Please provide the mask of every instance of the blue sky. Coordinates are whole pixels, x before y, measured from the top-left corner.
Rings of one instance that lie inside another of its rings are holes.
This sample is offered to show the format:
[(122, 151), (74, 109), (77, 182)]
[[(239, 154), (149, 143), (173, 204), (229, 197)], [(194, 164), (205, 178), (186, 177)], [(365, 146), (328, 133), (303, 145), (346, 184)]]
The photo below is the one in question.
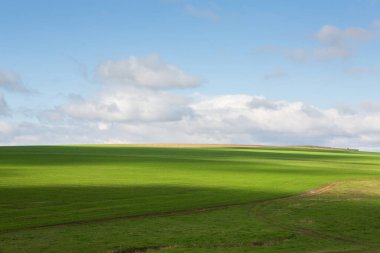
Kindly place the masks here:
[[(373, 0), (295, 1), (192, 1), (188, 0), (126, 1), (48, 1), (0, 0), (0, 107), (0, 144), (42, 144), (94, 142), (257, 142), (267, 144), (301, 144), (353, 146), (374, 149), (380, 146), (380, 129), (376, 128), (380, 107), (380, 65), (379, 61), (380, 1)], [(322, 115), (317, 122), (304, 115), (303, 107), (312, 108)], [(349, 120), (366, 122), (367, 127), (353, 126), (349, 129), (343, 127)], [(263, 107), (251, 107), (252, 100), (259, 100), (269, 106), (262, 112)], [(222, 104), (227, 112), (242, 108), (228, 117), (219, 112)], [(300, 129), (293, 126), (298, 120), (311, 121)], [(146, 104), (130, 104), (135, 98), (146, 99)], [(244, 122), (244, 128), (230, 129), (232, 122), (238, 124)], [(149, 132), (157, 132), (162, 138), (150, 138)], [(107, 108), (112, 104), (114, 111), (101, 112), (102, 108)], [(177, 129), (178, 133), (164, 132), (169, 128)], [(292, 108), (293, 120), (285, 115)], [(202, 105), (207, 104), (212, 110), (206, 112)], [(342, 112), (353, 112), (351, 119)], [(273, 127), (283, 121), (284, 128)], [(321, 133), (316, 132), (315, 125), (320, 125)], [(169, 111), (183, 107), (184, 111)], [(270, 121), (278, 116), (276, 123)], [(333, 125), (322, 123), (334, 121)], [(121, 115), (112, 115), (116, 110)], [(368, 124), (375, 124), (368, 130)]]

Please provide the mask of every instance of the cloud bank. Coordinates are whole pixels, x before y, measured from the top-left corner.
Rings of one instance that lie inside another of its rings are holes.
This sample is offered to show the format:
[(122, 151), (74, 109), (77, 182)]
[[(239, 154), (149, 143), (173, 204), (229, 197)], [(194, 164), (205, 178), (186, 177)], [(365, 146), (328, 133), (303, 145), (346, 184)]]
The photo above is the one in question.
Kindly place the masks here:
[[(187, 73), (179, 67), (163, 62), (158, 55), (144, 57), (131, 57), (125, 60), (109, 61), (98, 65), (98, 75), (102, 86), (94, 96), (82, 97), (78, 95), (70, 95), (66, 102), (57, 107), (35, 112), (36, 121), (8, 123), (0, 119), (0, 144), (54, 144), (77, 143), (228, 143), (286, 145), (316, 145), (342, 147), (355, 147), (373, 149), (380, 147), (380, 105), (375, 101), (367, 101), (356, 107), (340, 106), (329, 108), (321, 108), (298, 101), (274, 100), (261, 96), (242, 94), (230, 94), (217, 96), (193, 95), (178, 95), (174, 89), (190, 88), (200, 84), (200, 78)], [(0, 96), (0, 113), (5, 114), (7, 107), (5, 100)]]
[[(92, 100), (88, 101), (84, 100), (83, 104), (69, 103), (55, 110), (59, 118), (49, 119), (45, 116), (45, 124), (29, 124), (25, 123), (13, 125), (4, 123), (0, 126), (0, 143), (22, 144), (59, 143), (239, 143), (291, 145), (312, 144), (316, 145), (346, 147), (365, 147), (372, 148), (379, 147), (380, 141), (380, 106), (375, 103), (363, 103), (358, 111), (339, 108), (322, 109), (300, 102), (278, 101), (259, 96), (241, 95), (226, 95), (222, 96), (195, 98), (180, 102), (181, 106), (178, 110), (177, 100), (172, 103), (167, 101), (168, 97), (159, 97), (155, 100), (150, 102), (152, 107), (165, 108), (162, 114), (161, 109), (151, 114), (139, 113), (146, 110), (146, 104), (129, 102), (122, 97), (124, 108), (117, 110), (110, 107), (94, 109), (94, 107), (103, 105), (103, 101), (99, 101), (99, 105)], [(169, 103), (173, 107), (166, 107)], [(133, 113), (128, 115), (128, 110)]]

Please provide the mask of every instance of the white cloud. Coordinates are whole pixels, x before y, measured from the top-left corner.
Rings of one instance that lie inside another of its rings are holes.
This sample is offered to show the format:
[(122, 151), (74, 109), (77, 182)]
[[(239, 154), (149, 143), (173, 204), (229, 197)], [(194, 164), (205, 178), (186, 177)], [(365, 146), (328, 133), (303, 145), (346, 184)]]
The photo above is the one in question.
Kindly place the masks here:
[(180, 119), (183, 117), (191, 115), (191, 110), (188, 106), (188, 99), (180, 96), (159, 91), (143, 89), (130, 88), (117, 92), (106, 92), (99, 94), (94, 98), (87, 100), (71, 102), (61, 106), (57, 109), (68, 116), (79, 120), (90, 121), (111, 122), (162, 121), (171, 121)]
[(80, 121), (96, 122), (98, 128), (104, 130), (109, 128), (110, 123), (133, 122), (148, 122), (175, 121), (183, 118), (192, 116), (192, 110), (189, 106), (189, 98), (164, 91), (161, 89), (176, 88), (187, 88), (199, 85), (200, 79), (184, 72), (176, 66), (163, 62), (158, 55), (152, 55), (147, 57), (131, 57), (126, 60), (114, 61), (108, 61), (102, 64), (98, 68), (98, 73), (102, 82), (102, 87), (96, 96), (86, 99), (79, 96), (71, 95), (68, 103), (58, 107), (54, 110), (48, 110), (39, 115), (40, 120), (62, 121), (65, 118), (61, 115)]
[(10, 71), (0, 71), (0, 88), (2, 88), (6, 90), (15, 92), (26, 93), (30, 92), (30, 90), (23, 85), (21, 79), (17, 73)]
[(268, 99), (264, 97), (245, 95), (229, 95), (181, 100), (180, 104), (186, 109), (172, 112), (169, 106), (178, 107), (177, 102), (168, 102), (164, 112), (154, 112), (145, 114), (144, 109), (147, 104), (158, 107), (168, 99), (167, 94), (145, 104), (136, 104), (132, 108), (127, 99), (121, 98), (121, 102), (112, 100), (113, 105), (107, 104), (107, 96), (98, 100), (81, 101), (83, 104), (72, 104), (64, 106), (57, 112), (65, 116), (63, 121), (46, 123), (39, 131), (38, 126), (28, 126), (28, 130), (21, 130), (16, 132), (24, 137), (38, 135), (38, 142), (69, 143), (213, 143), (239, 143), (287, 145), (318, 145), (327, 146), (373, 148), (380, 147), (380, 106), (374, 102), (367, 102), (354, 110), (346, 106), (343, 111), (341, 107), (323, 109), (300, 102), (294, 102)]
[(209, 125), (218, 125), (215, 123), (222, 123), (219, 128), (224, 129), (225, 126), (230, 126), (232, 134), (235, 128), (238, 132), (250, 132), (254, 135), (259, 132), (276, 133), (281, 133), (305, 135), (314, 133), (319, 134), (317, 130), (321, 124), (325, 123), (323, 116), (319, 109), (313, 107), (307, 106), (300, 102), (272, 101), (265, 98), (245, 95), (230, 95), (212, 98), (198, 103), (193, 106), (195, 114), (199, 117), (207, 120)]
[[(157, 80), (170, 80), (170, 87), (188, 87), (178, 75), (190, 76), (177, 67), (164, 63), (158, 57), (153, 60), (159, 67), (153, 68), (148, 58), (130, 58), (126, 61), (114, 62), (104, 65), (110, 70), (102, 81), (102, 86), (96, 95), (86, 98), (76, 95), (70, 95), (69, 100), (58, 107), (43, 111), (38, 115), (39, 123), (17, 123), (0, 122), (0, 144), (51, 144), (74, 143), (228, 143), (290, 145), (311, 145), (380, 148), (380, 107), (377, 102), (367, 102), (354, 109), (344, 106), (323, 109), (297, 101), (272, 100), (264, 97), (247, 95), (199, 96), (181, 96), (167, 90), (152, 88), (163, 84)], [(156, 74), (149, 78), (137, 71), (140, 67)]]
[(125, 60), (113, 61), (108, 61), (98, 66), (98, 74), (101, 80), (102, 81), (108, 84), (120, 87), (125, 87), (129, 86), (140, 87), (155, 89), (184, 88), (194, 87), (201, 84), (201, 80), (200, 78), (186, 73), (174, 65), (168, 64), (162, 61), (159, 55), (151, 55), (146, 57), (131, 57)]

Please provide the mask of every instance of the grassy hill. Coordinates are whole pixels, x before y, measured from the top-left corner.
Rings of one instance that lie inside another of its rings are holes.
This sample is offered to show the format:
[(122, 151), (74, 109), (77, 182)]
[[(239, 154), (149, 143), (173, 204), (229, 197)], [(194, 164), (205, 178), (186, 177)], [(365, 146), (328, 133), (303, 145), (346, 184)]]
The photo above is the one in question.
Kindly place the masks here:
[(204, 147), (90, 146), (41, 146), (37, 147), (0, 147), (0, 252), (212, 252), (378, 252), (380, 232), (380, 154), (345, 150), (300, 148), (208, 146)]

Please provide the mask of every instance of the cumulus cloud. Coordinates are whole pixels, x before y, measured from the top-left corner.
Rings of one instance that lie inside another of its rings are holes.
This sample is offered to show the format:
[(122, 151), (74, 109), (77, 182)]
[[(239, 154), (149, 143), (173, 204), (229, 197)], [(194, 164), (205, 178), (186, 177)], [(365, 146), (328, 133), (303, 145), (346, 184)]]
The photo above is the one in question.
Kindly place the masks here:
[(159, 55), (151, 55), (146, 57), (131, 57), (125, 60), (108, 61), (98, 66), (98, 74), (102, 82), (121, 87), (131, 86), (148, 88), (153, 89), (185, 88), (194, 87), (201, 84), (201, 78), (186, 73), (174, 65), (163, 62)]
[(282, 133), (304, 135), (320, 134), (320, 131), (316, 131), (324, 121), (322, 112), (316, 108), (308, 106), (300, 102), (272, 101), (262, 97), (243, 95), (229, 95), (212, 98), (198, 103), (192, 106), (196, 114), (202, 118), (208, 121), (210, 125), (218, 125), (215, 123), (224, 123), (219, 126), (222, 130), (226, 126), (231, 126), (230, 131), (233, 132), (235, 128), (238, 132), (251, 132), (253, 136), (257, 133), (265, 132), (270, 133)]
[(176, 66), (163, 62), (157, 54), (145, 57), (131, 57), (125, 60), (115, 61), (108, 61), (99, 65), (98, 72), (102, 85), (98, 93), (94, 96), (86, 99), (79, 96), (71, 95), (68, 102), (52, 110), (45, 110), (39, 115), (39, 119), (46, 121), (62, 121), (65, 117), (79, 121), (95, 122), (99, 128), (105, 130), (111, 123), (132, 122), (151, 122), (176, 121), (186, 117), (192, 117), (192, 110), (189, 106), (189, 98), (172, 93), (166, 90), (172, 88), (187, 88), (195, 86), (200, 83), (200, 79), (186, 73)]
[[(119, 101), (108, 103), (106, 97), (95, 103), (96, 99), (79, 101), (73, 104), (65, 105), (59, 110), (54, 112), (64, 116), (59, 122), (51, 121), (40, 131), (36, 125), (26, 130), (16, 132), (23, 133), (23, 138), (35, 134), (41, 142), (49, 140), (55, 143), (166, 143), (229, 143), (291, 145), (318, 145), (327, 146), (373, 148), (380, 147), (380, 106), (374, 102), (366, 102), (354, 110), (347, 106), (323, 109), (297, 101), (273, 100), (264, 97), (240, 94), (242, 95), (228, 95), (187, 99), (180, 102), (184, 109), (174, 112), (155, 112), (144, 114), (143, 109), (145, 105), (136, 104), (128, 113), (129, 104), (125, 107), (121, 106)], [(168, 100), (165, 96), (149, 102), (153, 107), (165, 102), (159, 100)], [(172, 107), (179, 106), (173, 102)]]
[(106, 122), (131, 122), (142, 121), (146, 122), (155, 121), (172, 121), (181, 119), (183, 117), (191, 115), (191, 110), (188, 106), (188, 99), (177, 95), (163, 92), (148, 90), (142, 90), (131, 88), (118, 93), (102, 93), (95, 97), (88, 100), (81, 100), (68, 103), (59, 107), (58, 110), (70, 117), (80, 120)]
[(0, 88), (2, 88), (6, 90), (15, 92), (26, 93), (30, 92), (30, 90), (26, 87), (23, 84), (19, 75), (14, 72), (10, 71), (0, 71)]
[[(241, 94), (214, 96), (189, 96), (179, 95), (168, 89), (167, 83), (171, 87), (192, 87), (177, 76), (190, 76), (176, 66), (165, 63), (157, 57), (139, 58), (133, 57), (124, 61), (110, 62), (99, 65), (106, 68), (99, 91), (91, 97), (83, 97), (71, 94), (67, 102), (56, 107), (40, 112), (37, 116), (39, 122), (6, 123), (0, 121), (0, 144), (52, 144), (75, 143), (231, 143), (285, 145), (318, 145), (327, 146), (373, 148), (380, 147), (380, 107), (377, 101), (368, 101), (353, 109), (346, 105), (329, 108), (321, 108), (298, 101), (272, 100), (265, 97)], [(0, 108), (6, 108), (4, 99), (0, 99)], [(144, 72), (151, 73), (144, 76)]]

